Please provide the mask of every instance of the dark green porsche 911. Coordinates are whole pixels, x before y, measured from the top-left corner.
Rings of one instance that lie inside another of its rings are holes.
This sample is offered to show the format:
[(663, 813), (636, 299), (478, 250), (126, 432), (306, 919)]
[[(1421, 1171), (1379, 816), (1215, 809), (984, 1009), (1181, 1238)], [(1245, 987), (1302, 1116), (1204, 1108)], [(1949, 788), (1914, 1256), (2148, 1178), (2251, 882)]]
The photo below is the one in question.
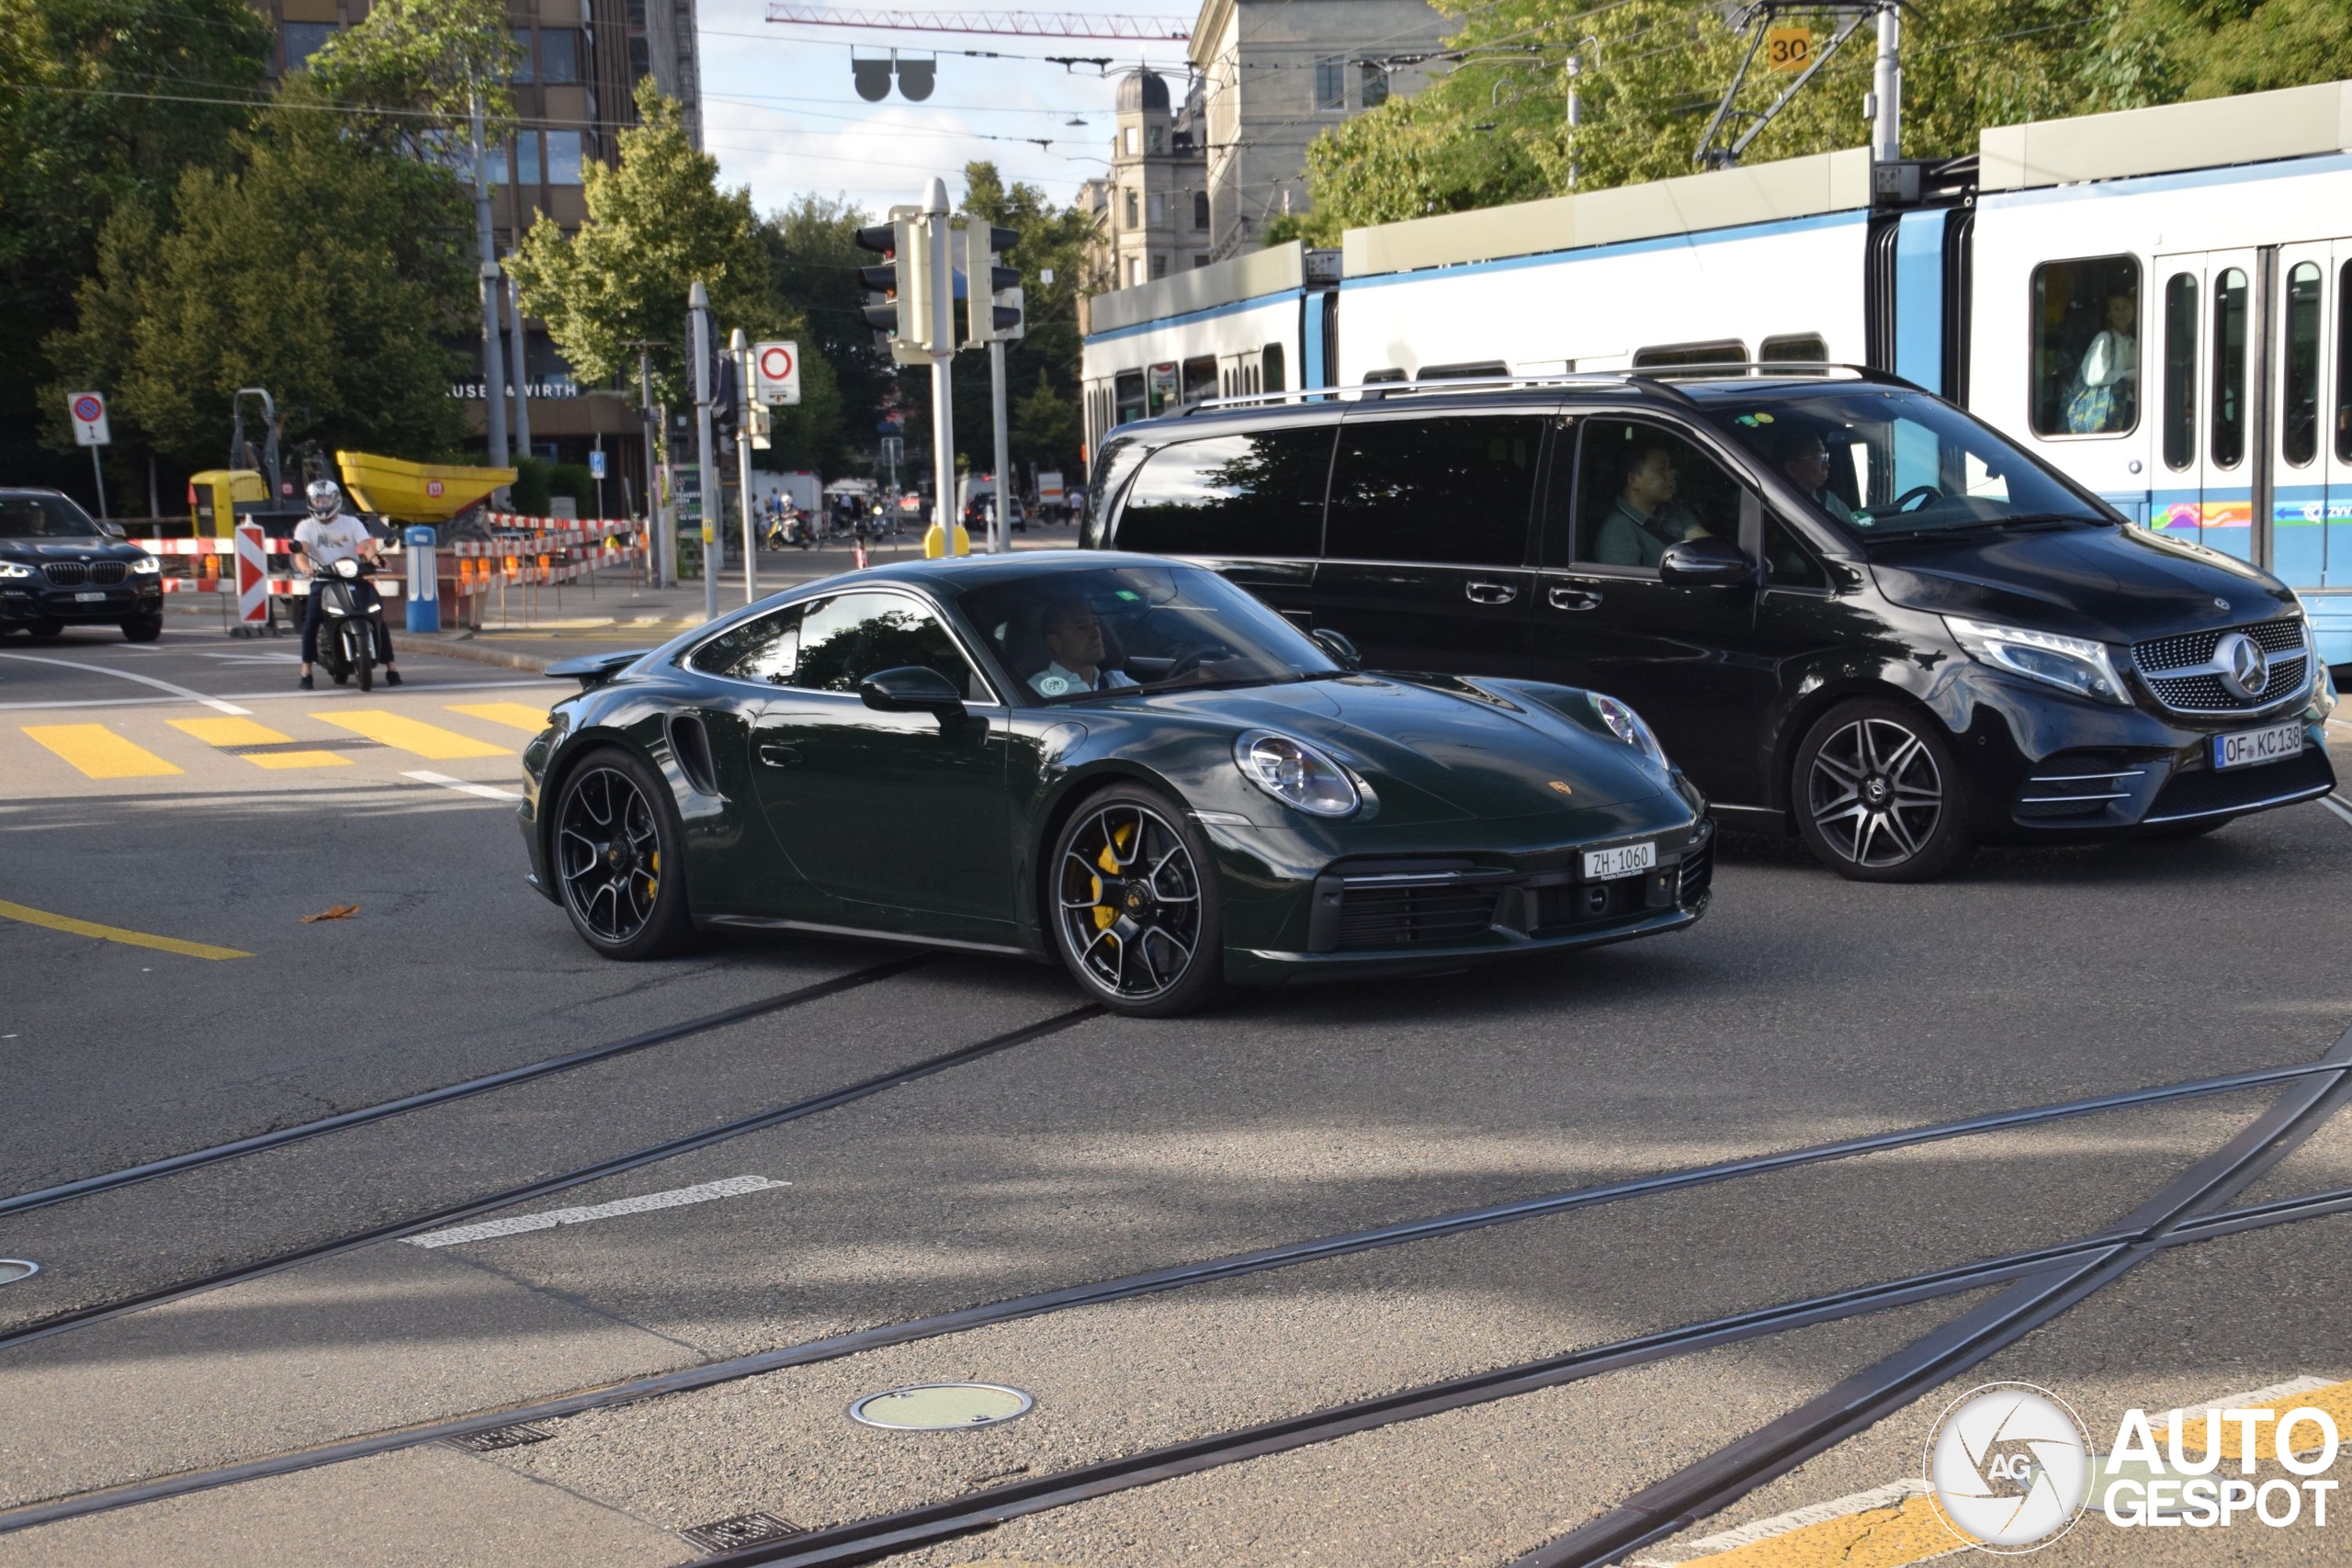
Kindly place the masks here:
[(1704, 805), (1630, 708), (1602, 695), (1536, 682), (1358, 671), (1344, 638), (1305, 633), (1214, 572), (1161, 558), (1091, 552), (1035, 552), (874, 569), (796, 588), (654, 650), (571, 660), (548, 671), (582, 681), (525, 754), (528, 797), (519, 812), (534, 881), (600, 953), (629, 960), (673, 952), (700, 927), (768, 928), (870, 936), (1060, 961), (1104, 1005), (1156, 1016), (1198, 1007), (1226, 984), (1460, 967), (1474, 961), (1626, 940), (1689, 926), (1706, 908), (1713, 829)]

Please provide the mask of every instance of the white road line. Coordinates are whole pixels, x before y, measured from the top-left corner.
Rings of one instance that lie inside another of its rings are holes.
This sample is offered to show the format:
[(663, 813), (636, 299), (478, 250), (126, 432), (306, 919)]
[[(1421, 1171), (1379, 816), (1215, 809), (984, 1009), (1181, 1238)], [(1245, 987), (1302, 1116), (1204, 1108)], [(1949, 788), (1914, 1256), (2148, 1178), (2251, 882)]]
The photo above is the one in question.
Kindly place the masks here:
[(561, 1209), (443, 1229), (407, 1238), (411, 1246), (433, 1248), (554, 1228), (560, 1226), (697, 1203), (789, 1186), (760, 1176), (741, 1176), (601, 1204)]
[(251, 711), (221, 699), (207, 695), (179, 685), (145, 675), (99, 665), (21, 654), (0, 654), (0, 659), (38, 663), (98, 673), (141, 683), (165, 692), (184, 700), (197, 702), (222, 713), (234, 716), (249, 716)]
[(520, 793), (462, 781), (429, 771), (408, 771), (401, 776), (488, 799), (503, 802), (519, 802), (526, 797)]
[(2320, 803), (2331, 811), (2348, 823), (2352, 823), (2352, 807), (2348, 807), (2342, 796), (2333, 794), (2321, 797)]

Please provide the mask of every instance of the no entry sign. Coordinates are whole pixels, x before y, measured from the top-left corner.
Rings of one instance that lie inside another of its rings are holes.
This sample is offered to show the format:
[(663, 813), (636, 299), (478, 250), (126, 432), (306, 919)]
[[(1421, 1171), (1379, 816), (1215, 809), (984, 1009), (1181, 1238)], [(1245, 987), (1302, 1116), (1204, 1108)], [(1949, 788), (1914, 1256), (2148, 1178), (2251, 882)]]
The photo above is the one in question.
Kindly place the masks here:
[(799, 362), (797, 343), (785, 341), (758, 344), (754, 349), (754, 367), (756, 377), (756, 400), (766, 405), (796, 405), (801, 400)]

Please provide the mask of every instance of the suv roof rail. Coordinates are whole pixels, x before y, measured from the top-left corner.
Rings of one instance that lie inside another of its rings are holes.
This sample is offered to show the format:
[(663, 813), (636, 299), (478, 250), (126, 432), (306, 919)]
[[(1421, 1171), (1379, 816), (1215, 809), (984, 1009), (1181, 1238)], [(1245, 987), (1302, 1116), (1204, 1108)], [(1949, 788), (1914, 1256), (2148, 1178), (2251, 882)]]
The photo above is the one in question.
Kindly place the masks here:
[(1913, 384), (1890, 372), (1841, 362), (1775, 360), (1734, 362), (1468, 378), (1395, 379), (1309, 389), (1299, 389), (1194, 400), (1171, 412), (1178, 418), (1202, 412), (1329, 400), (1352, 396), (1359, 400), (1380, 400), (1408, 396), (1434, 396), (1639, 382), (1671, 388), (1673, 383), (1690, 380), (1779, 378), (1805, 378), (1840, 375), (1876, 384), (1908, 387)]

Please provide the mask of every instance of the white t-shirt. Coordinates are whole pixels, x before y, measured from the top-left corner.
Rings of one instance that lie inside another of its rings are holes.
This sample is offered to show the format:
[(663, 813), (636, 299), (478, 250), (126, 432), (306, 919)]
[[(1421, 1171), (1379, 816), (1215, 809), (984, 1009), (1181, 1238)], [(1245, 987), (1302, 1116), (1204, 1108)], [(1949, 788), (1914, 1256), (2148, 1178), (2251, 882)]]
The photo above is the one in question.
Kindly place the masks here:
[(1056, 660), (1049, 663), (1046, 670), (1030, 678), (1029, 684), (1041, 694), (1051, 697), (1084, 691), (1100, 691), (1136, 686), (1137, 682), (1121, 671), (1099, 668), (1095, 682), (1091, 683)]
[(323, 522), (314, 516), (304, 519), (295, 529), (293, 538), (301, 545), (311, 572), (321, 574), (339, 559), (356, 556), (371, 537), (362, 522), (348, 514), (341, 514)]

